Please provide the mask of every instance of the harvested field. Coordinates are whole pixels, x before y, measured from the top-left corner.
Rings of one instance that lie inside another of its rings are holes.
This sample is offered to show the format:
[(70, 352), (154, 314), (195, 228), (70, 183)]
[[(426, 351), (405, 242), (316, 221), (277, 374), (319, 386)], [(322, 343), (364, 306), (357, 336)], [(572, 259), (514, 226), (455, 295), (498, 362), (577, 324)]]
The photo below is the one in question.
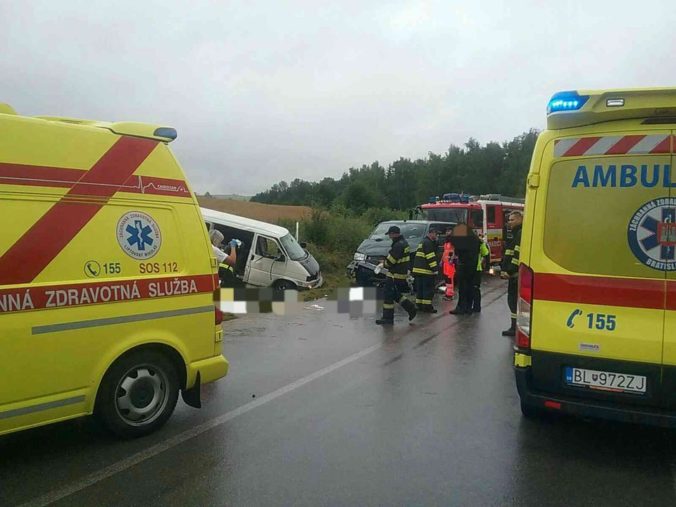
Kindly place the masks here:
[(202, 197), (198, 197), (199, 204), (206, 208), (233, 214), (244, 217), (271, 223), (277, 223), (279, 219), (301, 220), (305, 217), (309, 216), (311, 212), (311, 208), (304, 206), (291, 206), (266, 204), (244, 201)]

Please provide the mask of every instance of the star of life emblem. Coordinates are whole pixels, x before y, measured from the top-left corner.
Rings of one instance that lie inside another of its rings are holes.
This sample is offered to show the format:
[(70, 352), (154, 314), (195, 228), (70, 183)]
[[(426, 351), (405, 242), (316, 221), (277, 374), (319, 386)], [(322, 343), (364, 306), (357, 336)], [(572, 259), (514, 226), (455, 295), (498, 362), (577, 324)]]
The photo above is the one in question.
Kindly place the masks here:
[(646, 203), (634, 213), (630, 221), (628, 229), (628, 240), (630, 248), (637, 259), (650, 268), (663, 271), (676, 271), (676, 198), (659, 198)]
[(130, 256), (139, 260), (145, 260), (151, 258), (158, 252), (161, 245), (161, 234), (159, 226), (155, 220), (149, 215), (145, 213), (137, 211), (133, 211), (125, 214), (119, 219), (116, 229), (117, 241), (121, 248)]

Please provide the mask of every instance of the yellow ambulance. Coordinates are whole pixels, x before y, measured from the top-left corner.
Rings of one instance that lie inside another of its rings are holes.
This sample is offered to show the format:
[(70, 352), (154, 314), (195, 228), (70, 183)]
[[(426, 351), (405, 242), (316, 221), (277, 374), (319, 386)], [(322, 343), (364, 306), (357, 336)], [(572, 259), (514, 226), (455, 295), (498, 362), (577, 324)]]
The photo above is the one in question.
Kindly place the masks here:
[(562, 92), (554, 95), (548, 105), (547, 128), (537, 141), (527, 182), (526, 206), (520, 251), (520, 282), (514, 364), (523, 415), (532, 416), (551, 411), (672, 427), (676, 421), (676, 175), (673, 169), (676, 149), (676, 89), (648, 89)]
[(63, 118), (18, 116), (10, 106), (0, 103), (0, 359), (0, 434), (94, 413), (112, 432), (125, 437), (143, 436), (164, 424), (175, 408), (179, 390), (188, 405), (200, 406), (200, 385), (225, 376), (229, 365), (222, 354), (222, 315), (213, 302), (218, 283), (217, 266), (196, 201), (183, 172), (167, 146), (177, 136), (173, 128), (139, 123), (111, 123)]

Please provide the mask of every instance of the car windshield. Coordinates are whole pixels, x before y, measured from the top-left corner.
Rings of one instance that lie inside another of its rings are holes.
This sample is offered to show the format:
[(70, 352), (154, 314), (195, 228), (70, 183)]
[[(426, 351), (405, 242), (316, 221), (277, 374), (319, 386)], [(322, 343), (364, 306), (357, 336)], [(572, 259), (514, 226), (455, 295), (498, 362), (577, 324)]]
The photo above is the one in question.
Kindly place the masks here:
[(296, 261), (301, 260), (307, 257), (308, 253), (303, 249), (293, 236), (289, 233), (280, 239), (282, 246), (288, 255), (290, 259)]
[(411, 239), (420, 239), (426, 234), (426, 224), (418, 223), (394, 222), (386, 222), (379, 224), (371, 234), (369, 239), (382, 239), (387, 237), (386, 235), (389, 228), (394, 225), (399, 227), (403, 236), (408, 240)]
[(423, 212), (425, 220), (459, 223), (467, 223), (467, 218), (468, 210), (465, 208), (435, 208), (433, 209), (424, 209)]

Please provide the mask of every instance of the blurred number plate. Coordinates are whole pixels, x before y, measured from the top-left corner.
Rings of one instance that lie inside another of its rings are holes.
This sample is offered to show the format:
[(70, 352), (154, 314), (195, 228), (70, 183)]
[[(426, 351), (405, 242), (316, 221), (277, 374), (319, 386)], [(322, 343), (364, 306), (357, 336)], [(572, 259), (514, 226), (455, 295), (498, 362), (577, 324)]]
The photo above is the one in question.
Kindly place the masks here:
[(603, 390), (615, 392), (627, 392), (645, 394), (647, 381), (646, 376), (614, 373), (570, 367), (566, 367), (565, 370), (566, 383), (570, 385), (586, 387), (593, 389)]

